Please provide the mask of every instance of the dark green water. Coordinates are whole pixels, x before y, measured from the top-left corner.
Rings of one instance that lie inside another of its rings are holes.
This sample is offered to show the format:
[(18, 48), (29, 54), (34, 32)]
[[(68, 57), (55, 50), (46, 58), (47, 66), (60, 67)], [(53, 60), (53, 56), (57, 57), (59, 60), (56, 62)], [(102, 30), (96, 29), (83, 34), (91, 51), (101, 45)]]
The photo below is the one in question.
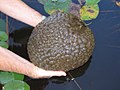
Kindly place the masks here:
[[(68, 73), (68, 77), (56, 78), (57, 77), (47, 80), (48, 79), (44, 80), (38, 79), (40, 80), (34, 80), (30, 78), (26, 77), (25, 81), (30, 85), (31, 89), (32, 90), (80, 90), (80, 89), (77, 85), (78, 84), (82, 89), (83, 90), (120, 90), (120, 43), (120, 7), (116, 6), (115, 2), (112, 0), (101, 0), (100, 4), (99, 2), (100, 9), (100, 13), (97, 19), (90, 21), (93, 23), (89, 25), (89, 26), (93, 32), (95, 37), (96, 44), (92, 57), (91, 57), (89, 62), (87, 63), (82, 67)], [(31, 27), (25, 27), (26, 25), (17, 21), (14, 20), (13, 22), (13, 26), (16, 28), (10, 31), (10, 49), (14, 52), (27, 59), (28, 59), (27, 53), (26, 50), (26, 41), (32, 29)], [(26, 3), (43, 14), (46, 15), (47, 15), (44, 11), (42, 6), (34, 0), (24, 0)], [(73, 80), (69, 80), (73, 77), (76, 78)], [(74, 1), (77, 3), (77, 1), (75, 0)]]

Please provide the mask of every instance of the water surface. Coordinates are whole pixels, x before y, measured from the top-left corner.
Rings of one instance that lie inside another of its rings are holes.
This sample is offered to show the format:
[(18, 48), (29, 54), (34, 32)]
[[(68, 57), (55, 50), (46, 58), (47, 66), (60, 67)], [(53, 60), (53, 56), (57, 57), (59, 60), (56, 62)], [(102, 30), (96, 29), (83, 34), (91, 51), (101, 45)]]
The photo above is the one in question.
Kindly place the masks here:
[[(90, 27), (94, 34), (96, 43), (94, 51), (92, 57), (91, 57), (89, 62), (84, 65), (83, 67), (69, 73), (73, 76), (71, 78), (69, 74), (67, 78), (62, 78), (56, 79), (58, 78), (54, 78), (47, 80), (48, 79), (43, 80), (39, 79), (40, 80), (34, 80), (30, 78), (26, 77), (25, 81), (30, 85), (31, 89), (32, 90), (79, 90), (81, 89), (77, 86), (79, 85), (82, 89), (83, 90), (120, 90), (120, 44), (120, 7), (116, 6), (115, 2), (112, 0), (101, 0), (100, 4), (99, 2), (100, 9), (100, 13), (97, 19), (91, 21), (92, 23), (88, 26)], [(32, 29), (32, 27), (24, 27), (28, 25), (26, 25), (17, 21), (13, 20), (13, 22), (15, 29), (12, 29), (10, 32), (10, 49), (21, 56), (27, 59), (28, 59), (28, 57), (26, 51), (26, 41), (27, 37), (29, 36)], [(27, 1), (29, 0), (24, 0), (28, 5), (42, 13), (42, 14), (47, 15), (44, 11), (43, 6), (38, 3), (36, 2), (38, 1), (33, 0)], [(69, 80), (74, 77), (75, 79), (73, 80)], [(26, 35), (23, 35), (24, 32), (26, 32)], [(77, 0), (72, 0), (75, 1)], [(15, 23), (16, 21), (16, 25)], [(77, 81), (77, 85), (76, 83)]]

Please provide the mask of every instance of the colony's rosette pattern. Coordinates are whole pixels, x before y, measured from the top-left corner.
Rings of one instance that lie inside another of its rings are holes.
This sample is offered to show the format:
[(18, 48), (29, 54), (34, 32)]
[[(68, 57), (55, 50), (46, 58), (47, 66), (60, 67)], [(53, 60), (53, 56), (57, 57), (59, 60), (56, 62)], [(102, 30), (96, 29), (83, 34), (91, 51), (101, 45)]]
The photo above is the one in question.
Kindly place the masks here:
[(62, 70), (67, 71), (72, 70), (80, 66), (81, 66), (87, 62), (92, 54), (94, 47), (94, 38), (93, 34), (90, 29), (86, 26), (84, 22), (78, 18), (78, 17), (71, 14), (60, 12), (55, 12), (50, 16), (37, 25), (34, 29), (29, 39), (28, 45), (27, 50), (28, 48), (28, 53), (31, 61), (37, 66), (44, 69), (49, 70)]

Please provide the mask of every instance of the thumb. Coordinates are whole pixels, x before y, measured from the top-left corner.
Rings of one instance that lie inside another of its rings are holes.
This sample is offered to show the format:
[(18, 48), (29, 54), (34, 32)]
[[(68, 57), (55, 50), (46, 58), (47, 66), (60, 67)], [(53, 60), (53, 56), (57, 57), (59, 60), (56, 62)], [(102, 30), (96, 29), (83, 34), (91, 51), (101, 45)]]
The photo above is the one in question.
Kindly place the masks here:
[(42, 20), (44, 20), (46, 17), (47, 16), (42, 16)]
[(66, 73), (63, 71), (54, 71), (46, 70), (36, 67), (34, 70), (33, 74), (32, 75), (33, 78), (49, 78), (53, 76), (66, 76)]
[(43, 74), (42, 73), (43, 77), (49, 78), (53, 76), (66, 76), (66, 73), (63, 71), (49, 71), (45, 70)]

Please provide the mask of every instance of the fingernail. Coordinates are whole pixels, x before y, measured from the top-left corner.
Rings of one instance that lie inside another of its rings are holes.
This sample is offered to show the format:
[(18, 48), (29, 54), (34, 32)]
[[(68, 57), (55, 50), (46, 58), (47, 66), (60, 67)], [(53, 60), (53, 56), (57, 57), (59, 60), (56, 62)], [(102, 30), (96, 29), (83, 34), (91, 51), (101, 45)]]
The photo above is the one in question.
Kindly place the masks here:
[(66, 76), (66, 72), (65, 74), (62, 76)]
[(66, 74), (67, 73), (63, 72), (63, 76), (66, 76)]

